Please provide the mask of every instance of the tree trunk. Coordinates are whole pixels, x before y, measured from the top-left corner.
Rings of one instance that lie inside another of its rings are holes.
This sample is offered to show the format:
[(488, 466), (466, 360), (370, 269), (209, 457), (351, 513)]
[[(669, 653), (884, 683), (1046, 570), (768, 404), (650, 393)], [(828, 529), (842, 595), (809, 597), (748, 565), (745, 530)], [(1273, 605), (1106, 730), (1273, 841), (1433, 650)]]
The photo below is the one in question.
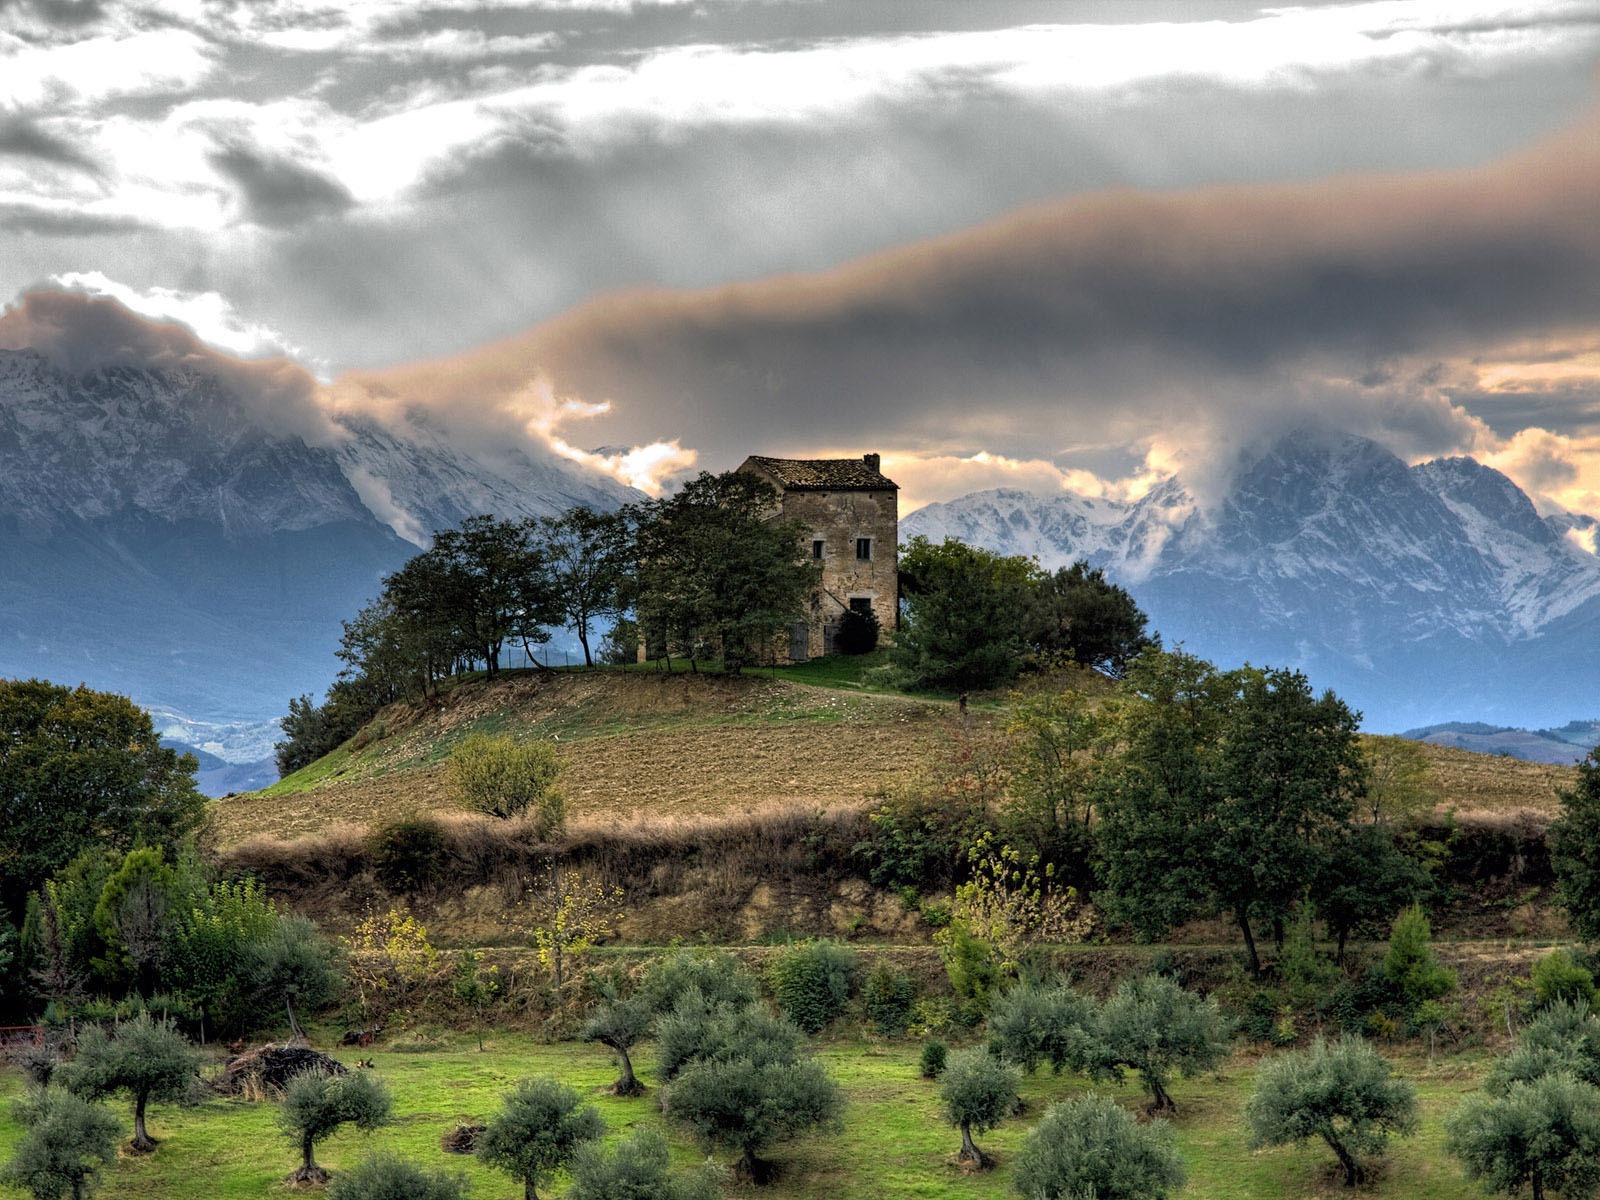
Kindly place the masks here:
[(534, 1184), (533, 1179), (530, 1177), (525, 1179), (524, 1200), (538, 1200), (537, 1193)]
[(1261, 977), (1261, 966), (1251, 926), (1247, 915), (1242, 914), (1236, 919), (1246, 944), (1249, 967), (1253, 977), (1257, 978)]
[(1151, 1088), (1154, 1103), (1153, 1106), (1154, 1110), (1176, 1112), (1176, 1106), (1159, 1077), (1150, 1075), (1147, 1071), (1145, 1077)]
[(1541, 1174), (1536, 1171), (1531, 1174), (1530, 1179), (1532, 1200), (1544, 1200), (1543, 1180)]
[(587, 627), (587, 622), (581, 621), (576, 626), (576, 631), (583, 649), (586, 667), (592, 668), (594, 664), (592, 659)]
[(147, 1095), (141, 1092), (136, 1095), (134, 1109), (134, 1135), (130, 1146), (137, 1152), (147, 1152), (155, 1149), (155, 1141), (149, 1137), (146, 1127), (146, 1114)]
[(298, 1024), (290, 997), (285, 994), (284, 1001), (292, 1035), (298, 1039), (303, 1039), (304, 1036)]
[(1349, 930), (1341, 928), (1337, 935), (1335, 961), (1335, 965), (1342, 967), (1344, 963), (1345, 950)]
[(623, 1046), (614, 1046), (621, 1059), (621, 1076), (613, 1088), (613, 1093), (621, 1098), (641, 1095), (644, 1089), (636, 1077), (627, 1048)]
[(1344, 1172), (1344, 1187), (1355, 1187), (1360, 1180), (1361, 1173), (1360, 1166), (1339, 1140), (1324, 1133), (1323, 1137), (1328, 1146), (1332, 1149), (1339, 1161)]
[(986, 1157), (973, 1141), (969, 1123), (962, 1123), (961, 1127), (962, 1141), (962, 1148), (958, 1157), (958, 1161), (981, 1167), (987, 1164)]

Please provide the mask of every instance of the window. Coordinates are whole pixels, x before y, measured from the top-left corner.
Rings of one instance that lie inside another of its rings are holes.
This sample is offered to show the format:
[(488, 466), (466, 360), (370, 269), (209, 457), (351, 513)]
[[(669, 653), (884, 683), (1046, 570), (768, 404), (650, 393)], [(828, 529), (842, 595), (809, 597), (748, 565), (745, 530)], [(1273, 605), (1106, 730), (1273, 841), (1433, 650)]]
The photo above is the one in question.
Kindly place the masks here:
[(856, 552), (855, 556), (858, 561), (870, 561), (872, 557), (872, 537), (858, 537), (855, 541)]
[(872, 611), (872, 599), (865, 597), (853, 597), (849, 599), (849, 606), (852, 611), (864, 614), (870, 614)]
[(814, 539), (811, 543), (811, 557), (815, 560), (823, 560), (825, 545), (824, 539)]

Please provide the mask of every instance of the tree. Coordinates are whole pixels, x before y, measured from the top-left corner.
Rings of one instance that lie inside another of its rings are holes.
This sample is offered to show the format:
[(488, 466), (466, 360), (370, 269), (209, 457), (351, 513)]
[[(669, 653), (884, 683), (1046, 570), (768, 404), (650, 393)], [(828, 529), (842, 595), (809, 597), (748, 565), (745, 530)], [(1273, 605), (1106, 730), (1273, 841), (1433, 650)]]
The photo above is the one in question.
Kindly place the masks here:
[(479, 1052), (484, 1050), (483, 1036), (484, 1014), (488, 1004), (501, 993), (501, 979), (497, 966), (483, 967), (481, 952), (465, 951), (458, 962), (453, 985), (456, 997), (472, 1011)]
[(1314, 905), (1335, 945), (1334, 961), (1342, 965), (1347, 943), (1352, 933), (1380, 934), (1398, 912), (1415, 903), (1428, 890), (1429, 876), (1422, 864), (1401, 849), (1394, 831), (1387, 823), (1362, 823), (1333, 845), (1310, 888), (1317, 898)]
[(1015, 1110), (1020, 1101), (1018, 1090), (1020, 1080), (1017, 1070), (995, 1058), (986, 1048), (974, 1048), (950, 1054), (940, 1081), (940, 1096), (947, 1121), (961, 1131), (962, 1140), (958, 1161), (980, 1168), (990, 1166), (990, 1161), (973, 1140), (973, 1132), (983, 1133), (994, 1128)]
[(1139, 1070), (1142, 1084), (1156, 1110), (1177, 1108), (1165, 1086), (1175, 1072), (1186, 1077), (1216, 1068), (1231, 1049), (1232, 1027), (1212, 999), (1203, 999), (1164, 975), (1148, 975), (1124, 981), (1101, 1009), (1099, 1025), (1100, 1060), (1090, 1065), (1095, 1074), (1120, 1079), (1124, 1068)]
[(1062, 983), (1042, 984), (1021, 983), (1006, 992), (993, 1003), (989, 1019), (991, 1041), (999, 1055), (1031, 1075), (1041, 1063), (1047, 1063), (1056, 1074), (1065, 1069), (1084, 1070), (1100, 1056), (1097, 1046), (1099, 1013), (1094, 1001)]
[(1035, 855), (1043, 865), (1055, 868), (1057, 877), (1082, 887), (1095, 884), (1092, 868), (1094, 804), (1100, 773), (1108, 760), (1112, 730), (1103, 705), (1092, 704), (1083, 690), (1054, 690), (1019, 699), (1008, 727), (1014, 746), (1007, 758), (1008, 775), (1006, 795), (996, 814), (1000, 831), (1009, 843)]
[(992, 688), (1014, 677), (1020, 669), (1026, 601), (1038, 580), (1038, 567), (1026, 558), (1001, 556), (947, 537), (939, 546), (920, 536), (902, 548), (899, 563), (906, 612), (891, 651), (891, 661), (912, 687), (958, 689)]
[(565, 826), (565, 802), (555, 785), (562, 766), (551, 742), (518, 740), (508, 735), (471, 734), (461, 740), (452, 751), (449, 760), (451, 777), (460, 796), (471, 808), (505, 820), (532, 811), (536, 837), (547, 838), (559, 833)]
[(1484, 1090), (1492, 1095), (1505, 1096), (1515, 1084), (1527, 1083), (1547, 1075), (1568, 1072), (1581, 1082), (1600, 1087), (1600, 1021), (1586, 1003), (1557, 1000), (1539, 1012), (1523, 1030), (1514, 1049), (1494, 1062), (1484, 1082)]
[(0, 1172), (0, 1181), (28, 1191), (37, 1200), (83, 1200), (92, 1194), (100, 1169), (116, 1159), (116, 1142), (120, 1129), (116, 1119), (105, 1109), (68, 1092), (48, 1089), (17, 1103), (17, 1118), (26, 1131), (8, 1164)]
[(1163, 1200), (1183, 1186), (1186, 1174), (1167, 1122), (1158, 1119), (1143, 1127), (1109, 1098), (1093, 1093), (1051, 1107), (1024, 1141), (1015, 1166), (1014, 1188), (1024, 1200)]
[(566, 1200), (715, 1200), (718, 1192), (711, 1172), (704, 1170), (676, 1177), (669, 1172), (670, 1158), (666, 1138), (653, 1129), (640, 1128), (610, 1151), (595, 1143), (581, 1145), (573, 1158), (571, 1169), (573, 1183)]
[(460, 1200), (467, 1195), (467, 1182), (464, 1176), (450, 1176), (440, 1172), (426, 1172), (405, 1161), (390, 1155), (378, 1155), (364, 1160), (354, 1168), (334, 1178), (327, 1191), (329, 1200)]
[(611, 990), (582, 1027), (581, 1036), (587, 1041), (596, 1041), (615, 1051), (620, 1060), (621, 1075), (610, 1089), (617, 1096), (629, 1097), (643, 1094), (644, 1088), (635, 1075), (630, 1055), (631, 1049), (650, 1034), (655, 1018), (645, 997), (637, 994), (624, 999)]
[(1418, 1108), (1413, 1087), (1393, 1077), (1389, 1064), (1363, 1039), (1346, 1036), (1330, 1048), (1320, 1036), (1307, 1051), (1282, 1054), (1262, 1065), (1256, 1089), (1244, 1110), (1252, 1148), (1287, 1144), (1319, 1136), (1340, 1161), (1346, 1186), (1355, 1186), (1364, 1177), (1363, 1161), (1383, 1155), (1389, 1135), (1409, 1135), (1418, 1127)]
[(558, 996), (563, 988), (568, 968), (579, 962), (596, 943), (613, 934), (622, 909), (623, 892), (620, 887), (609, 887), (583, 872), (568, 869), (552, 857), (547, 862), (544, 879), (528, 889), (529, 899), (542, 901), (543, 911), (532, 918), (531, 936), (538, 960), (551, 974), (555, 990)]
[(158, 1021), (145, 1012), (118, 1024), (110, 1038), (98, 1027), (89, 1026), (82, 1034), (76, 1057), (57, 1072), (67, 1089), (92, 1101), (120, 1092), (128, 1094), (133, 1104), (134, 1135), (130, 1147), (139, 1154), (153, 1151), (157, 1146), (146, 1130), (146, 1111), (149, 1101), (183, 1101), (199, 1071), (201, 1055), (194, 1046), (166, 1021)]
[(1039, 579), (1032, 590), (1025, 615), (1025, 639), (1030, 648), (1043, 655), (1062, 657), (1120, 679), (1135, 656), (1160, 643), (1146, 632), (1148, 619), (1127, 591), (1107, 581), (1102, 570), (1079, 560)]
[(1573, 957), (1572, 952), (1558, 946), (1539, 959), (1533, 968), (1530, 978), (1536, 1004), (1542, 1008), (1558, 1002), (1581, 1003), (1592, 1007), (1596, 998), (1596, 987), (1593, 974)]
[(803, 1036), (789, 1020), (772, 1017), (756, 1005), (708, 1004), (694, 987), (680, 996), (672, 1014), (660, 1023), (658, 1041), (663, 1060), (663, 1078), (674, 1079), (662, 1102), (667, 1114), (688, 1124), (703, 1148), (724, 1147), (740, 1152), (740, 1171), (757, 1183), (764, 1181), (767, 1172), (757, 1156), (772, 1143), (806, 1129), (835, 1123), (841, 1102), (838, 1087), (805, 1051)]
[(410, 912), (402, 908), (391, 908), (385, 913), (369, 913), (346, 941), (348, 952), (348, 976), (357, 989), (364, 1017), (371, 1020), (373, 1001), (380, 1001), (384, 1006), (379, 1015), (403, 1006), (411, 991), (434, 976), (439, 969), (439, 955), (429, 938), (427, 928)]
[(489, 1122), (477, 1142), (477, 1156), (485, 1163), (523, 1182), (525, 1200), (537, 1200), (537, 1187), (570, 1162), (580, 1146), (602, 1136), (606, 1126), (594, 1107), (580, 1107), (580, 1098), (573, 1089), (548, 1078), (522, 1080), (505, 1099), (503, 1107)]
[(1470, 1178), (1482, 1180), (1491, 1190), (1515, 1196), (1526, 1186), (1534, 1200), (1543, 1200), (1547, 1190), (1573, 1197), (1591, 1195), (1600, 1184), (1600, 1089), (1580, 1081), (1565, 1071), (1510, 1086), (1502, 1096), (1481, 1092), (1467, 1099), (1446, 1124), (1448, 1149), (1462, 1164)]
[(129, 977), (139, 995), (150, 995), (172, 944), (172, 919), (181, 902), (177, 873), (166, 863), (164, 853), (156, 847), (138, 847), (129, 851), (106, 883), (94, 912), (94, 923), (107, 949), (102, 973), (109, 977)]
[(626, 609), (626, 591), (634, 564), (632, 538), (632, 509), (603, 513), (579, 505), (553, 518), (540, 519), (535, 537), (546, 559), (555, 604), (577, 635), (584, 652), (586, 666), (594, 665), (590, 641), (595, 621), (620, 615)]
[(757, 982), (730, 953), (678, 950), (652, 961), (641, 981), (638, 993), (657, 1016), (672, 1012), (682, 997), (692, 992), (705, 1004), (718, 1007), (741, 1008), (754, 1004), (758, 996)]
[(343, 1125), (350, 1124), (368, 1133), (391, 1120), (392, 1101), (388, 1090), (373, 1073), (366, 1071), (329, 1075), (313, 1070), (296, 1075), (288, 1084), (279, 1118), (280, 1127), (300, 1148), (302, 1163), (287, 1179), (293, 1185), (319, 1185), (327, 1181), (329, 1174), (314, 1161), (314, 1147)]
[(148, 714), (124, 697), (80, 687), (68, 688), (36, 680), (0, 680), (0, 907), (21, 913), (27, 894), (89, 846), (125, 849), (138, 843), (170, 849), (200, 825), (206, 805), (195, 784), (196, 759), (161, 746)]
[(858, 970), (857, 955), (850, 947), (826, 940), (816, 940), (790, 946), (775, 958), (768, 970), (768, 978), (780, 1011), (806, 1033), (817, 1034), (843, 1012), (852, 991)]
[(1399, 914), (1394, 921), (1382, 969), (1386, 979), (1410, 1014), (1424, 1003), (1441, 998), (1456, 987), (1456, 975), (1440, 964), (1433, 952), (1430, 923), (1419, 906), (1414, 905)]
[(281, 916), (267, 936), (252, 945), (248, 974), (258, 995), (272, 997), (283, 1004), (293, 1036), (303, 1037), (296, 1015), (296, 1007), (315, 1008), (332, 1000), (339, 989), (339, 977), (331, 960), (331, 949), (310, 919), (295, 915)]
[(722, 475), (700, 474), (669, 497), (648, 502), (640, 508), (636, 544), (635, 604), (640, 625), (652, 643), (683, 647), (692, 659), (695, 646), (705, 644), (720, 652), (725, 669), (735, 673), (767, 652), (787, 627), (804, 617), (806, 603), (818, 579), (818, 569), (802, 550), (803, 527), (799, 521), (774, 519), (778, 496), (768, 483), (752, 475), (731, 471)]
[(1578, 766), (1578, 778), (1575, 787), (1560, 793), (1561, 813), (1551, 824), (1548, 835), (1552, 863), (1557, 877), (1557, 895), (1577, 933), (1586, 941), (1600, 940), (1600, 747), (1596, 747)]

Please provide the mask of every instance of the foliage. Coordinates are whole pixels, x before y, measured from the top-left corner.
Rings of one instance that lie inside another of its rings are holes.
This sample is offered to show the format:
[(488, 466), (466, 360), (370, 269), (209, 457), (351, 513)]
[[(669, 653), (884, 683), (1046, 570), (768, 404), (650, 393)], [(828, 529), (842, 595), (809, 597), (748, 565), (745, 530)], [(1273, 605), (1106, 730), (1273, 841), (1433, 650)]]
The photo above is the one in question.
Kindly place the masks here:
[(356, 734), (376, 716), (386, 702), (399, 698), (395, 692), (376, 686), (366, 678), (340, 678), (330, 686), (321, 705), (317, 705), (309, 693), (289, 701), (289, 713), (278, 722), (286, 737), (274, 745), (275, 761), (281, 779), (331, 752)]
[(172, 848), (202, 823), (205, 801), (195, 787), (196, 759), (161, 746), (148, 714), (124, 697), (80, 687), (72, 689), (36, 680), (0, 680), (0, 827), (0, 909), (22, 912), (27, 894), (88, 847), (126, 848), (140, 843)]
[(538, 543), (544, 556), (556, 607), (577, 635), (584, 652), (586, 666), (594, 665), (590, 644), (595, 621), (617, 616), (626, 608), (626, 590), (633, 565), (632, 510), (624, 509), (606, 514), (580, 505), (538, 522)]
[(1080, 886), (1093, 885), (1091, 832), (1096, 788), (1108, 756), (1112, 730), (1103, 706), (1093, 704), (1081, 690), (1047, 691), (1018, 699), (1007, 728), (1014, 745), (1007, 757), (1008, 778), (1005, 796), (997, 810), (998, 831), (1006, 840), (1059, 876)]
[(1556, 1000), (1536, 1015), (1523, 1030), (1513, 1051), (1495, 1061), (1484, 1082), (1484, 1090), (1494, 1095), (1506, 1095), (1514, 1084), (1529, 1082), (1549, 1074), (1568, 1072), (1581, 1082), (1600, 1087), (1600, 1021), (1585, 1002)]
[(622, 909), (624, 894), (620, 887), (610, 887), (582, 872), (570, 870), (552, 858), (547, 864), (543, 879), (529, 888), (525, 901), (538, 914), (531, 917), (531, 939), (540, 963), (550, 973), (557, 995), (561, 993), (569, 966), (579, 963), (594, 945), (613, 934)]
[(565, 802), (555, 785), (561, 767), (553, 745), (545, 741), (520, 741), (507, 735), (473, 733), (462, 739), (453, 750), (449, 759), (451, 777), (463, 801), (472, 808), (504, 819), (532, 812), (535, 836), (545, 839), (559, 833), (565, 826)]
[(1558, 1002), (1578, 1002), (1592, 1006), (1595, 1000), (1596, 988), (1593, 974), (1573, 957), (1570, 951), (1557, 947), (1541, 958), (1534, 966), (1531, 973), (1531, 983), (1536, 1004), (1542, 1008)]
[(428, 893), (444, 880), (447, 868), (448, 844), (440, 824), (432, 817), (414, 814), (406, 816), (375, 829), (368, 837), (368, 848), (378, 880), (391, 894)]
[(259, 948), (276, 934), (281, 918), (267, 897), (264, 887), (256, 881), (214, 883), (192, 899), (185, 910), (174, 915), (168, 984), (192, 1001), (201, 1015), (218, 1033), (235, 1033), (266, 1014), (264, 1000), (276, 1006), (277, 998), (256, 988), (255, 968), (263, 963)]
[(1391, 1134), (1408, 1135), (1418, 1127), (1418, 1110), (1413, 1087), (1393, 1077), (1389, 1064), (1363, 1039), (1346, 1036), (1331, 1047), (1320, 1037), (1306, 1051), (1286, 1053), (1263, 1063), (1255, 1091), (1244, 1110), (1252, 1147), (1283, 1145), (1319, 1136), (1339, 1159), (1347, 1187), (1356, 1185), (1364, 1175), (1363, 1161), (1382, 1155)]
[(483, 1050), (483, 1020), (486, 1007), (502, 993), (502, 980), (497, 965), (483, 966), (481, 953), (474, 951), (464, 951), (458, 961), (453, 986), (457, 999), (472, 1011), (479, 1050)]
[(315, 1147), (343, 1125), (350, 1124), (367, 1133), (391, 1120), (392, 1101), (388, 1090), (372, 1072), (360, 1071), (330, 1075), (317, 1071), (309, 1071), (294, 1077), (288, 1084), (279, 1118), (280, 1129), (300, 1148), (303, 1163), (290, 1177), (291, 1182), (318, 1183), (326, 1179), (327, 1173), (317, 1166), (313, 1157)]
[(653, 1013), (660, 1015), (673, 1011), (684, 996), (693, 992), (700, 1003), (711, 1006), (745, 1007), (755, 1003), (759, 993), (756, 982), (732, 955), (721, 951), (678, 950), (652, 961), (641, 981), (638, 994)]
[(169, 949), (169, 914), (181, 903), (177, 873), (166, 863), (164, 851), (155, 847), (138, 847), (127, 852), (106, 882), (92, 916), (106, 953), (97, 964), (99, 974), (106, 979), (130, 979), (141, 994), (148, 994), (155, 986)]
[(787, 626), (804, 617), (805, 605), (818, 576), (818, 568), (802, 550), (803, 525), (797, 521), (772, 519), (777, 497), (771, 486), (753, 475), (737, 472), (714, 475), (703, 472), (667, 497), (647, 502), (638, 509), (635, 610), (648, 641), (691, 653), (698, 643), (716, 648), (726, 670), (734, 672), (766, 655)]
[(944, 1072), (948, 1063), (949, 1051), (947, 1044), (939, 1038), (930, 1038), (924, 1042), (919, 1058), (919, 1071), (922, 1077), (928, 1079), (938, 1079)]
[(635, 1075), (630, 1054), (633, 1047), (650, 1035), (655, 1018), (646, 997), (640, 994), (622, 999), (613, 992), (606, 996), (584, 1024), (580, 1034), (584, 1040), (599, 1042), (615, 1051), (620, 1059), (621, 1075), (611, 1089), (614, 1095), (631, 1096), (640, 1094), (643, 1090)]
[(329, 1200), (461, 1200), (467, 1193), (467, 1182), (464, 1176), (452, 1176), (439, 1172), (426, 1172), (410, 1163), (390, 1155), (377, 1155), (364, 1160), (354, 1168), (335, 1177), (330, 1184), (327, 1193)]
[(934, 935), (954, 994), (965, 1003), (966, 1012), (975, 1021), (987, 1011), (992, 996), (1002, 985), (1004, 978), (999, 959), (993, 946), (974, 935), (964, 921), (953, 919), (949, 924), (937, 930)]
[(1013, 974), (1027, 951), (1040, 941), (1061, 942), (1081, 941), (1089, 928), (1086, 911), (1078, 905), (1075, 888), (1055, 886), (1053, 866), (1040, 867), (1037, 856), (1028, 856), (984, 832), (968, 850), (969, 878), (956, 888), (951, 913), (975, 938), (998, 951), (1000, 971)]
[(1547, 837), (1557, 881), (1557, 894), (1575, 930), (1584, 941), (1600, 941), (1600, 746), (1578, 764), (1578, 778), (1574, 788), (1560, 792), (1560, 815), (1551, 823)]
[(714, 1174), (704, 1169), (685, 1175), (674, 1176), (669, 1172), (670, 1158), (666, 1139), (654, 1129), (637, 1129), (610, 1151), (597, 1144), (590, 1143), (580, 1146), (571, 1163), (572, 1187), (566, 1194), (568, 1200), (715, 1200), (718, 1195)]
[(835, 647), (839, 653), (852, 656), (868, 654), (877, 648), (880, 635), (880, 624), (877, 614), (870, 609), (862, 610), (851, 608), (841, 614), (835, 639)]
[(862, 989), (864, 1007), (867, 1016), (880, 1036), (888, 1038), (903, 1037), (908, 1029), (918, 992), (917, 982), (904, 972), (896, 970), (886, 962), (880, 961), (869, 975)]
[(982, 1165), (988, 1160), (972, 1140), (973, 1131), (981, 1134), (995, 1127), (1015, 1110), (1020, 1100), (1018, 1092), (1020, 1077), (1017, 1070), (993, 1056), (986, 1048), (972, 1048), (951, 1054), (941, 1077), (939, 1092), (945, 1119), (962, 1132), (961, 1161)]
[(56, 1073), (67, 1089), (92, 1101), (120, 1092), (126, 1093), (133, 1103), (134, 1133), (132, 1147), (142, 1153), (156, 1148), (146, 1129), (147, 1102), (186, 1100), (191, 1083), (197, 1079), (201, 1060), (199, 1051), (167, 1022), (154, 1019), (147, 1012), (118, 1024), (110, 1038), (98, 1027), (88, 1026), (80, 1037), (76, 1057)]
[(780, 1010), (807, 1034), (818, 1033), (842, 1013), (852, 991), (857, 971), (857, 955), (850, 948), (831, 941), (819, 940), (793, 945), (778, 955), (769, 967), (768, 978)]
[(951, 884), (964, 868), (968, 849), (983, 827), (987, 804), (1000, 795), (1000, 766), (981, 743), (963, 738), (955, 744), (948, 758), (937, 763), (931, 778), (897, 790), (867, 814), (872, 833), (852, 850), (869, 864), (869, 879), (879, 887), (935, 888)]
[(1143, 1126), (1107, 1097), (1094, 1093), (1051, 1106), (1025, 1141), (1017, 1159), (1013, 1187), (1024, 1200), (1163, 1200), (1184, 1186), (1186, 1174), (1167, 1122), (1159, 1120)]
[(1037, 580), (1028, 597), (1024, 621), (1024, 643), (1037, 654), (1066, 659), (1120, 679), (1135, 656), (1159, 644), (1159, 638), (1146, 634), (1148, 619), (1126, 590), (1107, 581), (1102, 570), (1079, 560)]
[(407, 909), (395, 907), (381, 914), (369, 912), (346, 941), (349, 979), (355, 987), (364, 1014), (370, 1019), (375, 1013), (380, 1016), (402, 1006), (415, 988), (433, 976), (439, 970), (439, 955), (429, 938), (427, 928)]
[(331, 1001), (338, 992), (340, 979), (334, 965), (332, 949), (311, 921), (298, 915), (286, 915), (279, 918), (268, 935), (251, 946), (251, 957), (248, 969), (252, 986), (261, 999), (271, 998), (284, 1005), (292, 1032), (300, 1033), (295, 1007), (314, 1008)]
[(990, 1008), (989, 1027), (992, 1044), (999, 1055), (1031, 1075), (1041, 1063), (1047, 1063), (1056, 1074), (1064, 1069), (1085, 1070), (1097, 1059), (1098, 1008), (1094, 1001), (1062, 983), (1041, 984), (1021, 983), (1001, 995)]
[(1142, 1084), (1157, 1109), (1176, 1108), (1166, 1087), (1174, 1072), (1186, 1077), (1216, 1068), (1231, 1048), (1232, 1026), (1211, 998), (1203, 999), (1166, 976), (1148, 975), (1123, 981), (1101, 1010), (1099, 1026), (1100, 1060), (1090, 1065), (1094, 1074), (1120, 1079), (1124, 1068), (1139, 1070)]
[(939, 546), (917, 536), (901, 549), (899, 564), (906, 610), (890, 653), (890, 661), (910, 687), (960, 690), (993, 688), (1016, 676), (1023, 647), (1025, 600), (1038, 579), (1038, 568), (1029, 558), (1002, 556), (948, 537)]
[(1541, 1200), (1548, 1191), (1570, 1196), (1590, 1195), (1600, 1184), (1600, 1090), (1563, 1071), (1512, 1085), (1501, 1095), (1482, 1092), (1468, 1098), (1446, 1123), (1448, 1147), (1471, 1178), (1481, 1180), (1489, 1189), (1514, 1196), (1527, 1186), (1535, 1200)]
[(1441, 998), (1456, 987), (1456, 976), (1438, 962), (1432, 947), (1431, 925), (1420, 906), (1412, 905), (1395, 919), (1383, 964), (1384, 975), (1408, 1011), (1413, 1013), (1423, 1003)]
[(523, 1182), (527, 1200), (535, 1200), (538, 1187), (571, 1161), (579, 1146), (603, 1136), (605, 1125), (598, 1112), (591, 1106), (580, 1107), (581, 1099), (574, 1090), (552, 1079), (536, 1078), (519, 1082), (478, 1139), (476, 1153), (483, 1162)]
[(65, 1091), (45, 1090), (16, 1104), (17, 1118), (27, 1131), (10, 1161), (0, 1171), (0, 1182), (25, 1190), (37, 1200), (79, 1199), (91, 1194), (101, 1167), (114, 1161), (120, 1128), (115, 1118), (102, 1107)]
[(797, 1060), (804, 1050), (804, 1036), (790, 1020), (770, 1015), (758, 1005), (736, 1006), (707, 1004), (694, 990), (681, 997), (672, 1012), (661, 1019), (656, 1030), (661, 1078), (671, 1080), (697, 1062), (714, 1058), (748, 1057), (761, 1063)]
[(1310, 885), (1315, 907), (1335, 944), (1335, 962), (1343, 963), (1346, 944), (1352, 935), (1381, 936), (1396, 914), (1426, 894), (1432, 882), (1424, 865), (1402, 847), (1394, 829), (1384, 822), (1356, 825), (1346, 836), (1335, 842)]

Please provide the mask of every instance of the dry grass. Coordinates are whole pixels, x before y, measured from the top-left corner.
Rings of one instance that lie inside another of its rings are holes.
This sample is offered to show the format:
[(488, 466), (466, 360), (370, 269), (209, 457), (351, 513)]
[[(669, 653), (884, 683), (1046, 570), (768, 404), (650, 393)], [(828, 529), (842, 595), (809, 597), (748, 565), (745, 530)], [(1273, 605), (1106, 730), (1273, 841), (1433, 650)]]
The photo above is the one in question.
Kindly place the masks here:
[(1440, 795), (1440, 810), (1453, 809), (1463, 818), (1524, 812), (1553, 815), (1559, 808), (1558, 791), (1571, 787), (1576, 779), (1576, 768), (1523, 761), (1502, 756), (1488, 755), (1425, 743), (1416, 744), (1428, 763), (1427, 785)]

